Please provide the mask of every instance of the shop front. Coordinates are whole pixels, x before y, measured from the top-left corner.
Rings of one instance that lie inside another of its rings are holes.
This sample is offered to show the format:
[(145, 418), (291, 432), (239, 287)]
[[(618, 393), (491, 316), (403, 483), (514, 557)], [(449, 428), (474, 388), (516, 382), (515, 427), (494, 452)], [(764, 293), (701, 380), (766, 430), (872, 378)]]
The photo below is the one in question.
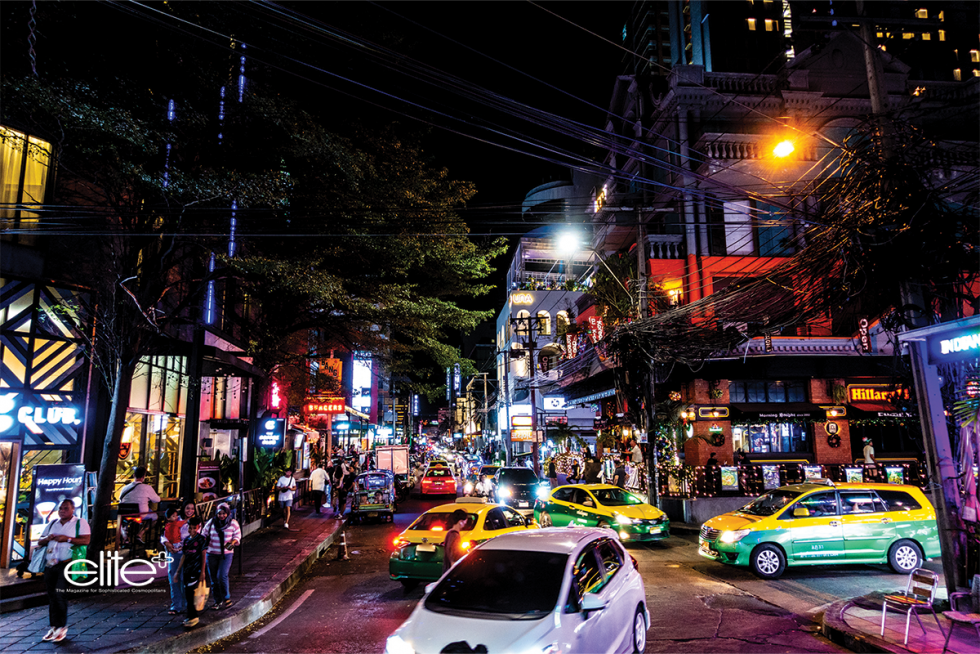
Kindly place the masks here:
[(12, 567), (24, 559), (29, 526), (39, 517), (31, 499), (37, 465), (81, 463), (85, 437), (90, 432), (89, 366), (81, 346), (83, 334), (54, 307), (84, 306), (84, 296), (81, 291), (4, 277), (0, 282), (0, 360), (2, 367), (0, 378), (0, 499), (2, 527), (0, 546), (0, 567)]

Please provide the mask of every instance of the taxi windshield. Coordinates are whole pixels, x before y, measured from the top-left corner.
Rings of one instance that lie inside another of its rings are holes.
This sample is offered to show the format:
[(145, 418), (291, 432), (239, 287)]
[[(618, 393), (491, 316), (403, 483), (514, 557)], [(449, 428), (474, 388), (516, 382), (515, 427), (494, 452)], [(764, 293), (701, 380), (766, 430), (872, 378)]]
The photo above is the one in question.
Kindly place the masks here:
[(361, 483), (363, 487), (369, 490), (382, 490), (387, 488), (388, 480), (386, 476), (380, 475), (371, 475), (361, 479)]
[(752, 515), (763, 516), (770, 516), (777, 512), (799, 497), (800, 493), (796, 491), (784, 490), (775, 490), (757, 498), (747, 505), (738, 510), (738, 512)]
[[(452, 526), (449, 522), (452, 512), (434, 512), (424, 514), (413, 524), (409, 528), (409, 530), (438, 531), (448, 531)], [(466, 524), (461, 530), (468, 531), (472, 530), (477, 520), (477, 514), (468, 513), (468, 519)]]
[(605, 488), (601, 489), (592, 489), (591, 491), (600, 504), (607, 506), (622, 506), (643, 504), (642, 500), (634, 495), (618, 488)]

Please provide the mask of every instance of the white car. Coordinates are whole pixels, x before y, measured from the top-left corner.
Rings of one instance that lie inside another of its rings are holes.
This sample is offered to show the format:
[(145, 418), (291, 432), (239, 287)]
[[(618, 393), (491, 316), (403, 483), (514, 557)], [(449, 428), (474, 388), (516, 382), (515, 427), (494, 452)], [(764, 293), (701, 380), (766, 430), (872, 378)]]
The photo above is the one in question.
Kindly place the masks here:
[(613, 530), (596, 528), (551, 528), (502, 535), (480, 545), (455, 564), (439, 581), (432, 583), (410, 616), (387, 640), (386, 654), (437, 654), (452, 644), (450, 651), (478, 651), (538, 654), (618, 652), (643, 652), (650, 618), (646, 606), (644, 585), (634, 559), (626, 552)]

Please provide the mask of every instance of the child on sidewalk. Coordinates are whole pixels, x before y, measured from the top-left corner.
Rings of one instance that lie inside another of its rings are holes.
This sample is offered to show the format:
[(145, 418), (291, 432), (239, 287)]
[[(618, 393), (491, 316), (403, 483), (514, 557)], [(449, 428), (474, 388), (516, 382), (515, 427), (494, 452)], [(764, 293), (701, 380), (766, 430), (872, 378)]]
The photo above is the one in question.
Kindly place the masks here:
[(195, 515), (188, 522), (189, 536), (183, 540), (181, 551), (181, 560), (173, 576), (173, 581), (176, 581), (182, 570), (183, 574), (182, 578), (187, 608), (187, 619), (182, 623), (184, 627), (190, 628), (199, 624), (198, 613), (195, 604), (195, 592), (199, 585), (204, 583), (206, 564), (208, 540), (200, 533), (202, 522), (201, 518)]

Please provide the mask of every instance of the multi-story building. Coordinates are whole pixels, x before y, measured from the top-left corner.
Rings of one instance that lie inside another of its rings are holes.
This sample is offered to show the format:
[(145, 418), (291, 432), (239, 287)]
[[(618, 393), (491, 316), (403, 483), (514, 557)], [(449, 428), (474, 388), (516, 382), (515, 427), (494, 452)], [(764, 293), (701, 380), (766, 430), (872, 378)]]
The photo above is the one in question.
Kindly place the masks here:
[[(707, 48), (718, 35), (721, 12), (771, 11), (778, 21), (777, 3), (684, 3), (670, 3), (669, 12), (683, 12), (689, 58), (674, 62), (660, 94), (649, 77), (629, 75), (616, 80), (606, 129), (613, 144), (605, 162), (612, 173), (593, 189), (593, 248), (604, 251), (625, 251), (640, 242), (649, 284), (659, 286), (672, 305), (684, 305), (773, 272), (806, 245), (805, 223), (816, 207), (812, 184), (831, 173), (835, 149), (864, 116), (873, 115), (862, 41), (853, 31), (833, 31), (771, 72), (747, 59), (722, 67), (732, 49)], [(721, 462), (732, 462), (736, 448), (757, 459), (847, 465), (860, 456), (863, 437), (871, 438), (880, 459), (908, 462), (923, 458), (912, 416), (895, 405), (909, 390), (897, 383), (901, 373), (895, 351), (874, 315), (844, 309), (744, 343), (737, 350), (707, 358), (697, 370), (681, 365), (656, 373), (657, 402), (671, 395), (683, 405), (688, 437), (683, 448), (688, 465), (703, 465), (713, 452)], [(910, 68), (882, 48), (884, 103), (892, 112), (915, 108), (919, 122), (946, 138), (945, 160), (934, 164), (954, 182), (975, 179), (977, 152), (975, 129), (966, 136), (942, 129), (942, 116), (970, 104), (976, 113), (978, 83), (913, 79)], [(585, 340), (579, 354), (557, 368), (563, 394), (597, 401), (616, 392), (611, 373), (603, 370), (600, 354)], [(615, 425), (627, 408), (622, 397), (602, 403), (602, 424)], [(791, 135), (797, 149), (786, 159), (772, 156), (773, 145)], [(758, 325), (735, 320), (723, 326), (743, 333), (765, 327), (761, 317)], [(579, 322), (596, 314), (587, 296), (578, 304)], [(795, 302), (792, 288), (786, 286), (781, 305), (790, 309)], [(744, 21), (722, 23), (733, 30), (747, 29)]]

